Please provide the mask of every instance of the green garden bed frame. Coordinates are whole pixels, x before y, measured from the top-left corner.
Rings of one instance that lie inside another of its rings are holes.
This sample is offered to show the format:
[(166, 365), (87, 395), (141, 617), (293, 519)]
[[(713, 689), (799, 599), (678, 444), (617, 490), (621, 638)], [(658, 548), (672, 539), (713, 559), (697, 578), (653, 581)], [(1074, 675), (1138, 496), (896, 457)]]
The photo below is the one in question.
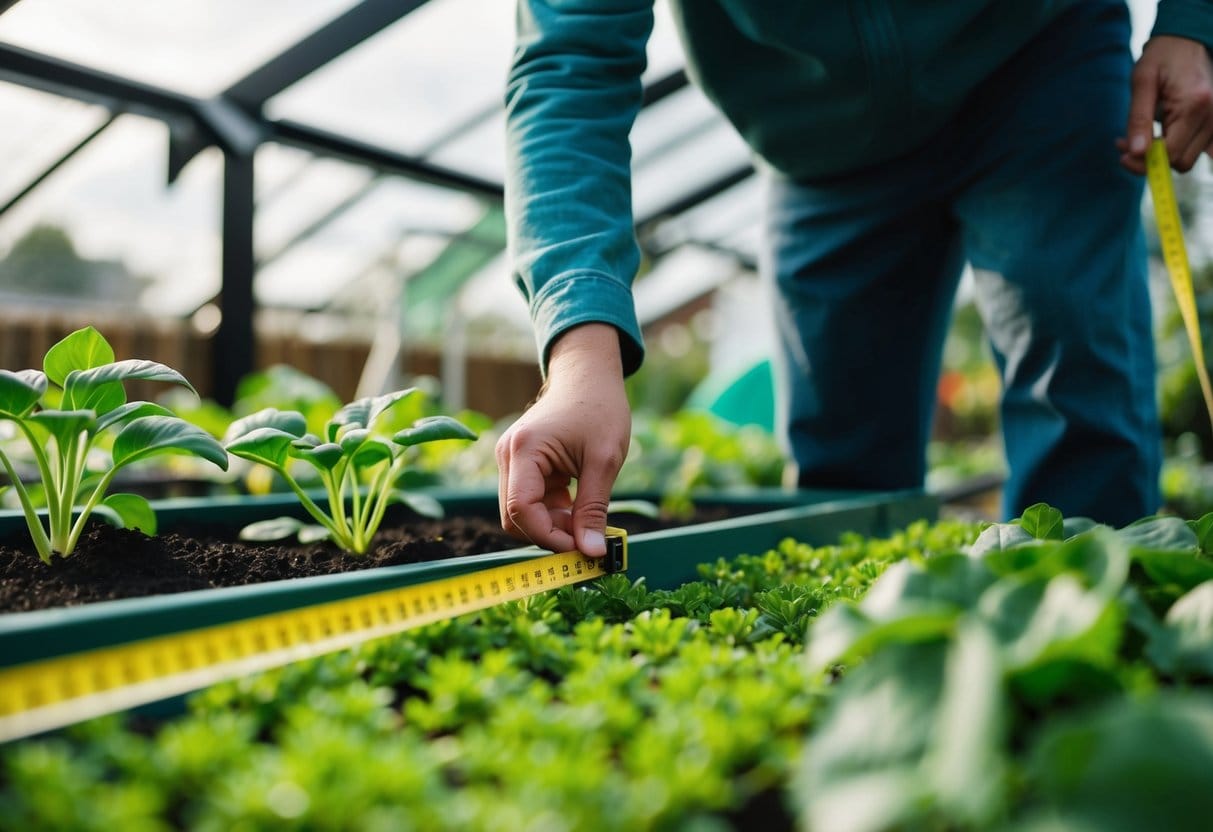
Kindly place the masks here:
[[(544, 553), (534, 546), (448, 560), (165, 595), (101, 602), (82, 606), (0, 615), (0, 668), (202, 628), (413, 585), (524, 560)], [(697, 564), (769, 550), (788, 537), (816, 545), (835, 542), (845, 531), (881, 537), (918, 519), (934, 519), (938, 512), (938, 500), (921, 492), (850, 493), (762, 489), (697, 497), (699, 507), (729, 507), (739, 517), (629, 536), (629, 578), (642, 579), (652, 588), (673, 588), (697, 577)], [(182, 498), (154, 503), (163, 532), (185, 524), (237, 528), (252, 521), (301, 511), (293, 495), (271, 495), (263, 497)], [(450, 515), (495, 517), (498, 510), (497, 493), (429, 489)], [(0, 539), (27, 533), (20, 512), (0, 511)], [(652, 495), (626, 495), (626, 499), (652, 499)]]

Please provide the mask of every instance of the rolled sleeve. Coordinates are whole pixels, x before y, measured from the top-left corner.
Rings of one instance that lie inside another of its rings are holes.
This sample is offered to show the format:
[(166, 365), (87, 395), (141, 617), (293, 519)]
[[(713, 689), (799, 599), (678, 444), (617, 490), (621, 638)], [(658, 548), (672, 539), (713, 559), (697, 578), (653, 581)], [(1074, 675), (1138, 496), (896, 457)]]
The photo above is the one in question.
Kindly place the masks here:
[(1152, 32), (1153, 36), (1165, 35), (1189, 38), (1202, 43), (1213, 52), (1213, 0), (1159, 0), (1156, 18)]
[(518, 0), (516, 47), (506, 93), (507, 174), (505, 192), (509, 251), (513, 277), (529, 303), (543, 369), (553, 340), (568, 328), (584, 322), (611, 323), (621, 331), (626, 372), (633, 372), (642, 361), (643, 347), (630, 287), (640, 262), (631, 209), (631, 150), (628, 136), (643, 98), (641, 76), (645, 68), (647, 41), (653, 26), (652, 0)]

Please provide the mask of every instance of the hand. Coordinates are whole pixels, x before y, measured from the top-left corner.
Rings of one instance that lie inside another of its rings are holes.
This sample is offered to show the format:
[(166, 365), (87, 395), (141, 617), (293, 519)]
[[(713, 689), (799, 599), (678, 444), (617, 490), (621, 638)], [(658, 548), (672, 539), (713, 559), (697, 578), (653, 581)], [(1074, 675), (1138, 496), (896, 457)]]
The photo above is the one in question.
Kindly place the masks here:
[(1133, 72), (1130, 108), (1126, 137), (1117, 140), (1122, 166), (1135, 173), (1144, 175), (1146, 151), (1153, 137), (1153, 124), (1156, 118), (1162, 123), (1169, 158), (1173, 168), (1181, 172), (1189, 171), (1203, 152), (1213, 153), (1213, 57), (1201, 43), (1181, 37), (1158, 36), (1147, 42)]
[[(536, 403), (521, 416), (500, 439), (495, 447), (499, 471), (499, 500), (502, 526), (507, 532), (554, 551), (577, 550), (589, 556), (605, 555), (605, 528), (611, 488), (625, 458), (630, 437), (631, 418), (624, 387), (618, 332), (610, 325), (594, 323), (573, 328), (561, 336), (551, 348), (547, 382)], [(568, 488), (574, 478), (577, 482), (575, 502)]]

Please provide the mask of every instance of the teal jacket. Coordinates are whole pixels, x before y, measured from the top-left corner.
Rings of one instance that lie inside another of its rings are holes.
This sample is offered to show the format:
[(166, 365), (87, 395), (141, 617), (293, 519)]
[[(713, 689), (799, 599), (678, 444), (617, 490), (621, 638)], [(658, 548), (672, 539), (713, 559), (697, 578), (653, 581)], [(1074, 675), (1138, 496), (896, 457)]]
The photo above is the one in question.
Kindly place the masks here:
[[(942, 129), (970, 91), (1069, 5), (1093, 0), (950, 0), (929, 5), (907, 0), (670, 0), (688, 59), (688, 75), (721, 110), (753, 150), (756, 163), (776, 174), (802, 180), (839, 176), (908, 152)], [(516, 46), (507, 89), (507, 160), (506, 205), (513, 276), (528, 300), (543, 367), (553, 338), (570, 327), (592, 321), (614, 324), (623, 334), (625, 372), (634, 372), (643, 358), (643, 344), (632, 301), (631, 283), (640, 263), (631, 210), (629, 131), (640, 106), (646, 45), (653, 23), (652, 0), (518, 0)], [(1160, 0), (1154, 33), (1192, 37), (1213, 48), (1213, 0)]]

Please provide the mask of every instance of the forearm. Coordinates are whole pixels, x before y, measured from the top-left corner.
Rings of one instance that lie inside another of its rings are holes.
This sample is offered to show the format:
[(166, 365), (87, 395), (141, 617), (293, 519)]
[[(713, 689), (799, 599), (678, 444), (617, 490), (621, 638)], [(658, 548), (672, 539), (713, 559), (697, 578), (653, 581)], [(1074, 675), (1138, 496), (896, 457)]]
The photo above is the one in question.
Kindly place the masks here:
[(528, 301), (544, 369), (548, 366), (553, 339), (561, 333), (588, 322), (608, 323), (624, 335), (623, 358), (629, 372), (639, 364), (642, 346), (629, 287), (640, 262), (631, 213), (629, 132), (643, 96), (639, 78), (645, 66), (645, 46), (652, 24), (651, 0), (520, 0), (517, 43), (507, 91), (507, 162), (506, 205), (513, 276)]

